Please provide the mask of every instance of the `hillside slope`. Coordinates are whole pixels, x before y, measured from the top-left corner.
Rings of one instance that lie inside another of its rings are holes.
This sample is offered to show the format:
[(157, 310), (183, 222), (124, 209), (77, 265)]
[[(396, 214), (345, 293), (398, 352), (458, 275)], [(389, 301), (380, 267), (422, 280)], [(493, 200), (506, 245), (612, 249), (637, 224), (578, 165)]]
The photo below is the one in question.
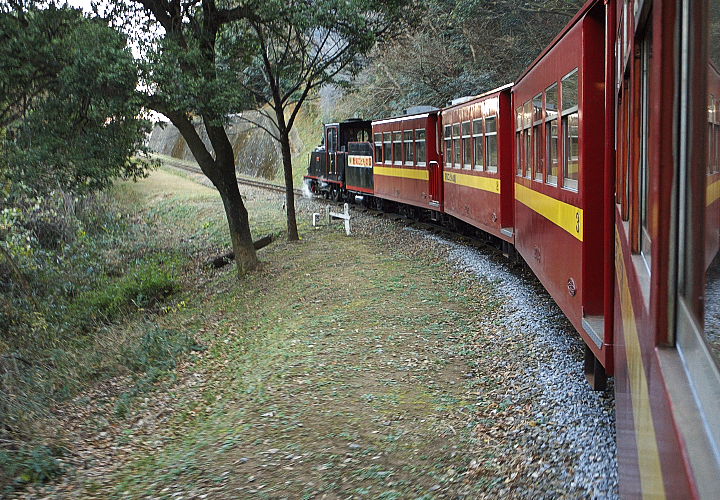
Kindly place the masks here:
[[(229, 138), (232, 144), (236, 159), (236, 168), (238, 173), (244, 175), (282, 181), (282, 161), (279, 143), (263, 130), (235, 115), (231, 120), (227, 128)], [(301, 108), (291, 134), (291, 149), (293, 156), (294, 177), (296, 185), (302, 178), (302, 174), (306, 171), (308, 154), (321, 140), (321, 124), (316, 104), (310, 102)], [(188, 161), (194, 161), (193, 155), (178, 130), (170, 123), (162, 122), (155, 125), (148, 139), (148, 144), (151, 150), (156, 153)], [(265, 126), (269, 125), (269, 120), (256, 111), (248, 111), (243, 113), (248, 119), (261, 123)], [(203, 126), (198, 123), (196, 127), (203, 141), (209, 145), (209, 140)]]

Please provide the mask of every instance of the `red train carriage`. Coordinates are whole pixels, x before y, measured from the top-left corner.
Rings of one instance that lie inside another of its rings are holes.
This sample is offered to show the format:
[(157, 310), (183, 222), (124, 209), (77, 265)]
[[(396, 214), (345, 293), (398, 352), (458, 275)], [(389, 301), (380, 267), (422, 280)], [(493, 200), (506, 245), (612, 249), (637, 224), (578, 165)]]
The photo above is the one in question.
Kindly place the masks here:
[(616, 74), (607, 80), (617, 104), (615, 118), (617, 128), (615, 229), (615, 361), (618, 453), (621, 494), (628, 498), (719, 498), (720, 485), (720, 263), (718, 259), (717, 128), (718, 65), (720, 61), (720, 1), (647, 0), (618, 2), (609, 23), (616, 38)]
[(375, 149), (374, 174), (374, 191), (376, 197), (440, 212), (442, 211), (442, 172), (437, 146), (437, 131), (439, 123), (439, 111), (429, 112), (371, 122)]
[(610, 264), (612, 247), (604, 238), (606, 222), (610, 213), (605, 204), (605, 186), (612, 184), (611, 173), (605, 168), (604, 89), (605, 57), (605, 6), (600, 0), (588, 2), (568, 25), (517, 81), (512, 91), (515, 114), (515, 237), (517, 249), (581, 335), (589, 347), (587, 368), (592, 382), (598, 387), (604, 385), (605, 371), (612, 372), (612, 322), (608, 317), (612, 312), (604, 291), (609, 285), (605, 266)]
[(444, 166), (443, 181), (444, 212), (509, 242), (513, 242), (513, 197), (511, 84), (442, 110)]

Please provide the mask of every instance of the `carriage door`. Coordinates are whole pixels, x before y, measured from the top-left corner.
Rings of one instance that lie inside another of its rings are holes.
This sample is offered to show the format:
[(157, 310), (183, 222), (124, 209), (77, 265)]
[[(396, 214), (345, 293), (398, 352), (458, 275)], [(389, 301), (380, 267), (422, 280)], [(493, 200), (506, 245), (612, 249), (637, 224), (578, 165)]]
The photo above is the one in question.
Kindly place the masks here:
[(328, 171), (328, 175), (337, 175), (336, 166), (336, 156), (338, 137), (338, 128), (334, 126), (326, 128), (326, 163)]
[(429, 189), (430, 201), (432, 204), (439, 205), (440, 203), (441, 179), (442, 171), (441, 173), (439, 162), (435, 161), (429, 161)]
[[(428, 162), (429, 176), (429, 187), (430, 205), (439, 206), (442, 202), (443, 178), (442, 180), (443, 173), (441, 165), (442, 160), (436, 159)], [(436, 139), (442, 137), (442, 127), (438, 116), (436, 115), (434, 120), (435, 135)], [(423, 146), (423, 156), (427, 155), (426, 148), (427, 147)], [(436, 151), (442, 151), (442, 148), (437, 146), (436, 143), (435, 148)], [(425, 132), (423, 129), (423, 143), (425, 138)], [(440, 153), (440, 158), (442, 158), (442, 153)]]

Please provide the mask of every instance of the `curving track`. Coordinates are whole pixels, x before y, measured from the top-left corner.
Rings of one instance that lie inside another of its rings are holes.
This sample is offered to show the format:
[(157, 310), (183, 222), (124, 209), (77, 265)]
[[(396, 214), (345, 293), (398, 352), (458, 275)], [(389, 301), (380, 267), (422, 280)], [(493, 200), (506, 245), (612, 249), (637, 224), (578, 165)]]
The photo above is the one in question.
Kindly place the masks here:
[[(243, 177), (238, 177), (238, 184), (261, 188), (282, 193), (285, 193), (285, 186), (279, 184)], [(154, 158), (166, 165), (192, 173), (204, 175), (199, 166), (193, 166), (179, 160), (175, 160), (166, 156), (153, 155)], [(298, 189), (293, 189), (295, 196), (302, 196), (302, 190)]]

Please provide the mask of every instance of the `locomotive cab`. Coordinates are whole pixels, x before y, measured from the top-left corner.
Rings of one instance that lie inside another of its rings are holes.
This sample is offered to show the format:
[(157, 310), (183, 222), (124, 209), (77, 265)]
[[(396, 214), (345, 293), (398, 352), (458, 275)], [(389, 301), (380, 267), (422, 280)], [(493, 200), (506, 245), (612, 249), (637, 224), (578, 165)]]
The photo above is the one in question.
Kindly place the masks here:
[[(341, 199), (347, 192), (346, 177), (354, 165), (348, 166), (348, 158), (352, 159), (354, 150), (363, 150), (363, 155), (371, 153), (371, 147), (369, 143), (371, 128), (369, 121), (358, 119), (352, 119), (342, 122), (325, 124), (323, 128), (322, 144), (310, 154), (308, 166), (308, 173), (304, 178), (313, 193), (322, 194), (335, 200)], [(371, 190), (372, 175), (359, 175), (355, 172), (349, 176), (364, 179), (364, 185), (369, 181)], [(367, 147), (358, 146), (365, 143)]]

